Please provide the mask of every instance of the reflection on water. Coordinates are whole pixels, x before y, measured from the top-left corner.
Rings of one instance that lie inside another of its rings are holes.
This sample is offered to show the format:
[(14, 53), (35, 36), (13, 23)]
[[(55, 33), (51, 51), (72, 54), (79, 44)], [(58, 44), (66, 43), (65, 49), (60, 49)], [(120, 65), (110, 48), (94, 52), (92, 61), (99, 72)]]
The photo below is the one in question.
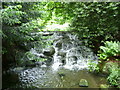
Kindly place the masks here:
[[(33, 62), (33, 65), (29, 63), (26, 62), (22, 65), (25, 66), (33, 66), (30, 69), (29, 67), (17, 67), (17, 68), (14, 68), (7, 71), (7, 72), (3, 72), (3, 88), (81, 88), (79, 86), (80, 79), (86, 79), (88, 81), (89, 85), (88, 88), (96, 88), (100, 86), (100, 84), (106, 84), (106, 79), (103, 77), (92, 74), (87, 71), (88, 68), (88, 64), (90, 60), (92, 63), (97, 63), (97, 56), (92, 52), (92, 50), (83, 45), (80, 40), (79, 40), (77, 35), (74, 35), (70, 33), (66, 33), (66, 32), (55, 32), (51, 34), (51, 32), (46, 33), (46, 32), (39, 32), (39, 33), (36, 33), (36, 35), (40, 34), (40, 36), (42, 36), (40, 42), (44, 43), (44, 45), (42, 46), (41, 43), (33, 43), (34, 48), (31, 48), (30, 51), (21, 58), (22, 61), (27, 61), (29, 62), (33, 60), (33, 61), (37, 59), (47, 59), (48, 62), (45, 63), (46, 64), (38, 63), (38, 62)], [(51, 36), (49, 38), (46, 38), (46, 34)], [(51, 44), (46, 45), (47, 43), (51, 43)], [(37, 63), (38, 66), (35, 65), (35, 63)], [(43, 46), (46, 45), (46, 47)], [(46, 48), (46, 47), (49, 47), (49, 48)], [(34, 36), (34, 34), (32, 34)]]
[(101, 76), (97, 76), (88, 72), (87, 70), (77, 70), (77, 71), (65, 69), (66, 68), (59, 68), (58, 71), (53, 71), (53, 69), (49, 67), (33, 67), (35, 68), (30, 68), (24, 69), (18, 72), (14, 71), (14, 72), (11, 70), (3, 74), (3, 88), (80, 88), (79, 85), (80, 78), (81, 79), (85, 79), (87, 80), (89, 84), (88, 88), (98, 88), (100, 84), (106, 84), (107, 82), (105, 78)]

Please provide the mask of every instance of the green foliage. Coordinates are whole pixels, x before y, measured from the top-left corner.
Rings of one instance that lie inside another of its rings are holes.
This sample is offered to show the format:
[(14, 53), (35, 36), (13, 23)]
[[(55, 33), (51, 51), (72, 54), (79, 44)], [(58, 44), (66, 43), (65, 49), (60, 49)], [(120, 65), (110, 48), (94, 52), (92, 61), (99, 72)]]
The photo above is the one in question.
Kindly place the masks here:
[(4, 48), (2, 48), (2, 54), (8, 53), (6, 52), (8, 51)]
[(106, 41), (105, 44), (105, 46), (100, 46), (101, 52), (100, 50), (100, 54), (98, 54), (100, 59), (104, 60), (112, 56), (120, 55), (120, 49), (119, 45), (120, 47), (120, 42), (113, 41), (115, 42), (111, 41)]
[(113, 67), (111, 70), (111, 72), (107, 79), (108, 79), (108, 80), (110, 83), (111, 84), (114, 86), (120, 86), (120, 81), (119, 83), (120, 79), (120, 68), (116, 67)]
[[(90, 38), (94, 37), (104, 35), (106, 34), (106, 39), (110, 37), (108, 35), (114, 36), (110, 34), (108, 34), (107, 35), (108, 31), (110, 32), (108, 33), (113, 33), (114, 31), (114, 34), (117, 33), (116, 30), (118, 31), (118, 27), (116, 25), (118, 23), (118, 15), (119, 9), (118, 11), (119, 5), (119, 3), (103, 3), (105, 2), (100, 3), (96, 2), (97, 3), (76, 3), (75, 6), (76, 7), (74, 11), (76, 12), (74, 12), (75, 18), (74, 16), (73, 22), (71, 26), (73, 27), (73, 30), (75, 30), (80, 33), (81, 37), (89, 37), (87, 38), (92, 37)], [(116, 18), (117, 18), (117, 19), (113, 19)]]
[[(18, 44), (22, 43), (21, 44), (27, 41), (32, 41), (35, 39), (29, 35), (31, 34), (29, 33), (33, 32), (37, 32), (41, 27), (40, 25), (41, 25), (36, 18), (37, 18), (41, 15), (40, 12), (36, 13), (32, 11), (35, 9), (31, 8), (37, 3), (18, 3), (12, 2), (6, 3), (8, 2), (4, 3), (3, 4), (3, 9), (1, 9), (2, 14), (1, 15), (3, 20), (2, 22), (3, 26), (2, 31), (3, 29), (3, 45), (4, 43), (4, 42), (8, 44), (8, 46), (11, 42), (11, 44), (15, 44), (15, 42), (20, 43)], [(28, 6), (25, 6), (26, 5)]]
[[(65, 22), (69, 22), (70, 24), (70, 29), (67, 29), (67, 31), (72, 31), (78, 34), (79, 38), (81, 38), (82, 40), (86, 40), (84, 41), (85, 45), (86, 45), (92, 48), (98, 48), (94, 50), (98, 50), (101, 43), (107, 40), (119, 40), (119, 19), (120, 19), (119, 15), (120, 7), (119, 8), (120, 4), (119, 2), (97, 2), (93, 3), (89, 2), (88, 3), (80, 2), (48, 2), (43, 4), (44, 8), (42, 10), (46, 11), (45, 12), (43, 15), (44, 18), (43, 18), (46, 22), (50, 20), (53, 20), (60, 24), (64, 24)], [(55, 31), (59, 31), (59, 28), (58, 30), (56, 29)], [(47, 16), (45, 15), (46, 13), (47, 15)], [(41, 6), (41, 3), (40, 4)]]
[[(36, 37), (38, 38), (32, 37), (31, 32), (34, 32), (47, 31), (47, 29), (44, 29), (46, 25), (59, 24), (70, 23), (70, 29), (66, 29), (62, 30), (63, 31), (73, 31), (73, 32), (78, 34), (79, 38), (85, 42), (89, 47), (93, 47), (98, 48), (101, 43), (107, 40), (119, 40), (119, 16), (120, 6), (119, 8), (120, 3), (118, 2), (96, 2), (94, 3), (88, 2), (89, 3), (79, 2), (31, 2), (19, 3), (21, 2), (4, 2), (3, 5), (3, 9), (1, 9), (1, 14), (3, 21), (2, 20), (3, 28), (2, 34), (3, 36), (3, 48), (4, 54), (10, 52), (15, 51), (14, 49), (22, 48), (25, 47), (25, 43), (29, 43), (32, 42), (40, 40), (39, 41), (39, 46), (43, 47), (44, 48), (51, 45), (53, 41), (47, 42), (41, 42), (42, 39), (46, 39), (48, 37)], [(101, 46), (101, 53), (99, 54), (101, 59), (105, 59), (110, 56), (114, 56), (118, 54), (120, 52), (118, 46), (118, 42), (113, 42), (114, 44), (106, 46), (105, 47)], [(91, 69), (89, 70), (98, 70), (98, 68), (96, 64), (90, 63)], [(60, 29), (52, 29), (48, 31), (61, 31)], [(13, 54), (9, 56), (14, 56), (14, 54), (10, 53), (11, 54)], [(98, 45), (95, 47), (94, 43)], [(33, 57), (35, 56), (30, 56)]]
[(9, 6), (3, 9), (1, 9), (1, 13), (3, 14), (1, 14), (3, 21), (3, 23), (10, 25), (10, 26), (16, 24), (14, 23), (19, 23), (17, 24), (21, 23), (21, 18), (22, 20), (21, 15), (22, 17), (25, 13), (19, 10), (20, 9), (23, 7), (20, 5), (16, 5), (14, 6)]
[[(101, 46), (100, 48), (101, 50), (98, 55), (99, 55), (100, 59), (104, 60), (112, 56), (120, 55), (120, 50), (119, 45), (120, 47), (120, 42), (118, 42), (120, 37), (119, 32), (119, 25), (120, 25), (119, 21), (120, 17), (119, 18), (120, 6), (120, 2), (97, 2), (93, 3), (89, 2), (88, 3), (80, 2), (32, 2), (26, 2), (22, 3), (18, 2), (4, 2), (2, 6), (4, 7), (0, 10), (0, 11), (2, 19), (2, 26), (3, 24), (2, 30), (0, 33), (3, 37), (3, 43), (2, 41), (3, 46), (2, 50), (4, 55), (6, 54), (6, 58), (10, 59), (9, 56), (13, 58), (10, 60), (13, 60), (16, 53), (19, 52), (19, 48), (21, 51), (21, 49), (25, 50), (25, 43), (28, 43), (33, 42), (36, 40), (40, 48), (46, 48), (46, 47), (51, 45), (53, 41), (45, 42), (40, 42), (44, 39), (50, 38), (46, 36), (45, 38), (44, 36), (32, 37), (31, 33), (34, 32), (47, 31), (47, 29), (44, 29), (46, 25), (59, 24), (61, 25), (66, 23), (70, 23), (70, 29), (64, 29), (63, 31), (73, 31), (73, 32), (78, 34), (79, 38), (85, 42), (89, 47), (92, 47), (99, 48), (102, 42), (105, 42), (105, 46)], [(119, 68), (115, 67), (111, 69), (110, 74), (108, 77), (109, 82), (113, 85), (118, 85), (119, 77)], [(30, 60), (43, 61), (47, 59), (42, 59), (29, 52), (26, 52), (25, 54), (27, 58), (28, 59)], [(89, 70), (91, 71), (95, 71), (99, 72), (99, 69), (96, 63), (89, 62)], [(61, 31), (60, 29), (52, 29), (49, 31)], [(113, 40), (114, 42), (110, 41), (106, 41), (109, 40)]]
[(95, 72), (93, 71), (98, 72), (99, 72), (99, 68), (97, 63), (91, 61), (90, 60), (88, 64), (89, 68), (88, 66), (90, 72)]
[[(106, 41), (104, 44), (104, 46), (100, 46), (101, 51), (100, 49), (98, 56), (99, 56), (99, 59), (104, 60), (109, 60), (109, 61), (111, 60), (113, 61), (109, 62), (105, 63), (108, 64), (104, 66), (103, 70), (105, 70), (110, 73), (108, 76), (108, 78), (107, 78), (111, 85), (116, 86), (120, 87), (118, 86), (120, 86), (119, 82), (120, 84), (119, 80), (120, 82), (120, 68), (118, 67), (118, 63), (116, 62), (119, 62), (119, 59), (115, 59), (110, 57), (113, 57), (119, 55), (120, 55), (120, 49), (119, 45), (120, 47), (120, 42), (118, 41)], [(110, 60), (109, 59), (109, 58), (112, 58)], [(102, 62), (104, 62), (103, 60)]]
[[(40, 38), (33, 37), (31, 34), (31, 32), (37, 32), (41, 30), (43, 22), (41, 22), (40, 15), (41, 17), (41, 12), (36, 11), (36, 9), (32, 7), (35, 7), (33, 6), (38, 4), (37, 3), (25, 2), (26, 3), (14, 2), (3, 2), (2, 4), (3, 8), (1, 9), (2, 23), (2, 31), (1, 33), (3, 37), (2, 43), (3, 47), (2, 49), (3, 53), (2, 52), (3, 56), (3, 64), (4, 62), (4, 58), (7, 59), (8, 63), (10, 62), (8, 61), (12, 62), (16, 62), (15, 61), (14, 59), (18, 51), (19, 52), (21, 50), (25, 51), (29, 49), (28, 47), (33, 46), (28, 44), (31, 42), (33, 42), (39, 40)], [(13, 58), (8, 58), (11, 57)], [(17, 60), (16, 61), (17, 63)]]
[(81, 40), (86, 40), (84, 41), (85, 45), (86, 45), (96, 50), (96, 51), (99, 50), (99, 47), (102, 43), (103, 42), (107, 40), (119, 40), (119, 22), (119, 11), (120, 11), (119, 7), (120, 3), (118, 2), (114, 3), (110, 2), (111, 3), (100, 2), (90, 3), (76, 2), (72, 2), (68, 4), (70, 5), (71, 3), (71, 7), (69, 7), (70, 11), (74, 12), (73, 13), (69, 13), (69, 10), (68, 12), (69, 14), (73, 14), (74, 17), (71, 17), (71, 25), (70, 30), (76, 32)]

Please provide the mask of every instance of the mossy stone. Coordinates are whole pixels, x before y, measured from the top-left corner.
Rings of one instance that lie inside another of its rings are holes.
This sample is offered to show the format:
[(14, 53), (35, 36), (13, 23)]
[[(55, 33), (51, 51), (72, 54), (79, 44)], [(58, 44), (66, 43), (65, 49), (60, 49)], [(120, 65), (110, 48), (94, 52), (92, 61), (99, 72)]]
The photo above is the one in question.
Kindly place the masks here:
[(65, 73), (63, 72), (58, 72), (58, 74), (60, 77), (65, 76)]
[(82, 87), (88, 87), (88, 81), (85, 79), (81, 79), (79, 83), (79, 86)]
[(47, 49), (43, 51), (43, 54), (46, 56), (51, 56), (55, 53), (55, 49), (52, 47), (48, 48)]
[(101, 84), (100, 87), (101, 88), (109, 88), (109, 86), (105, 84)]
[(100, 90), (109, 90), (109, 85), (103, 84), (100, 85)]

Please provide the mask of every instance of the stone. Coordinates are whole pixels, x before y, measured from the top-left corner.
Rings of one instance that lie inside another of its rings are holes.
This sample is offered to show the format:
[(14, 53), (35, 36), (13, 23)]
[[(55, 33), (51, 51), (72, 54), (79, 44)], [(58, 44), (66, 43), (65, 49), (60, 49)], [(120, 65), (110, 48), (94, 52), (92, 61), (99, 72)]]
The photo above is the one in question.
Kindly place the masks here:
[(58, 72), (58, 74), (60, 77), (65, 76), (64, 72)]
[(68, 59), (71, 63), (72, 64), (76, 64), (77, 62), (77, 57), (75, 56), (69, 56)]
[(58, 55), (61, 56), (65, 57), (66, 56), (66, 52), (60, 51), (59, 50)]
[(64, 72), (58, 72), (58, 76), (59, 75), (62, 80), (65, 75)]
[(64, 59), (61, 60), (61, 61), (64, 66), (66, 64), (66, 60)]
[(59, 48), (63, 47), (62, 46), (62, 41), (58, 41), (55, 46)]
[(41, 35), (44, 36), (52, 36), (54, 34), (52, 33), (48, 32), (50, 33), (46, 32), (45, 34), (45, 32)]
[(43, 54), (46, 56), (51, 56), (55, 53), (55, 49), (52, 47), (49, 48), (45, 50), (43, 50)]
[(12, 70), (15, 72), (20, 72), (24, 70), (26, 68), (22, 67), (17, 67)]
[(109, 88), (109, 85), (103, 84), (101, 84), (100, 87), (101, 90), (109, 90), (106, 88)]
[(85, 79), (81, 79), (79, 83), (79, 86), (82, 87), (88, 87), (88, 81)]

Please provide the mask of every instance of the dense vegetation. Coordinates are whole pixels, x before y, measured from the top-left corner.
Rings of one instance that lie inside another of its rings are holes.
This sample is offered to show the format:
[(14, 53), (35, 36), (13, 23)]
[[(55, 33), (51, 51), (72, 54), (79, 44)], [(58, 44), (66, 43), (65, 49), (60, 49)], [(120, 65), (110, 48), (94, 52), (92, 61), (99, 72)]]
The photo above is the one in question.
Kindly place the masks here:
[[(49, 29), (51, 30), (44, 28), (48, 25), (57, 24), (63, 25), (61, 24), (69, 23), (70, 28), (63, 30), (62, 31), (68, 31), (70, 32), (78, 35), (85, 45), (93, 49), (93, 50), (100, 58), (100, 62), (102, 63), (108, 60), (109, 61), (114, 61), (119, 62), (120, 60), (120, 47), (119, 49), (120, 43), (119, 27), (120, 23), (119, 21), (120, 17), (120, 3), (118, 2), (106, 3), (108, 2), (97, 2), (93, 3), (89, 2), (90, 3), (76, 2), (66, 2), (68, 3), (62, 2), (40, 2), (32, 3), (28, 2), (24, 3), (9, 3), (5, 2), (7, 3), (2, 3), (3, 9), (1, 9), (2, 23), (2, 31), (1, 33), (3, 37), (2, 39), (3, 45), (2, 51), (3, 57), (3, 67), (10, 64), (14, 62), (16, 65), (16, 61), (18, 57), (16, 57), (19, 53), (17, 52), (21, 52), (24, 53), (34, 46), (30, 45), (31, 42), (39, 41), (41, 37), (33, 37), (31, 36), (31, 32), (50, 31), (60, 31), (62, 30), (56, 29)], [(110, 72), (112, 72), (108, 75), (108, 79), (112, 85), (118, 86), (119, 76), (119, 72), (118, 74), (119, 69), (118, 67), (114, 67)], [(29, 44), (30, 47), (27, 47), (26, 44)], [(44, 43), (39, 43), (42, 44)]]

